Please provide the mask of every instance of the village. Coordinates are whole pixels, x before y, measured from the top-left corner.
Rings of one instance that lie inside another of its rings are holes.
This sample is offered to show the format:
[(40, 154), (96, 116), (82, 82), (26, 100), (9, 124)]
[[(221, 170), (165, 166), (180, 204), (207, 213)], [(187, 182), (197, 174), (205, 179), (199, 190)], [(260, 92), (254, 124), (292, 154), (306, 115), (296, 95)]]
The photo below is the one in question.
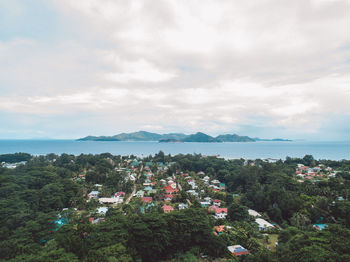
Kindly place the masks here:
[[(131, 181), (133, 186), (130, 194), (123, 191), (113, 192), (113, 195), (106, 195), (103, 189), (105, 185), (99, 184), (94, 184), (86, 194), (86, 202), (94, 202), (97, 204), (95, 212), (91, 214), (89, 219), (91, 223), (101, 223), (109, 209), (117, 208), (121, 208), (126, 205), (138, 206), (140, 214), (156, 210), (166, 213), (189, 208), (194, 205), (205, 209), (209, 215), (216, 221), (216, 225), (213, 229), (213, 234), (218, 235), (235, 233), (235, 228), (227, 218), (228, 212), (228, 207), (225, 200), (227, 194), (225, 184), (218, 180), (210, 177), (202, 171), (196, 173), (192, 172), (188, 173), (178, 170), (169, 176), (167, 170), (175, 163), (149, 162), (143, 162), (137, 159), (127, 159), (121, 164), (115, 167), (115, 171), (124, 177), (125, 181)], [(261, 243), (269, 250), (275, 250), (277, 245), (278, 233), (280, 227), (261, 214), (254, 210), (250, 209), (248, 211), (251, 223), (256, 227), (257, 233), (263, 235)], [(228, 253), (234, 256), (238, 256), (250, 254), (248, 249), (236, 243), (232, 243), (227, 249)], [(81, 173), (77, 179), (84, 182), (85, 175)], [(239, 199), (239, 194), (232, 194), (233, 198)]]

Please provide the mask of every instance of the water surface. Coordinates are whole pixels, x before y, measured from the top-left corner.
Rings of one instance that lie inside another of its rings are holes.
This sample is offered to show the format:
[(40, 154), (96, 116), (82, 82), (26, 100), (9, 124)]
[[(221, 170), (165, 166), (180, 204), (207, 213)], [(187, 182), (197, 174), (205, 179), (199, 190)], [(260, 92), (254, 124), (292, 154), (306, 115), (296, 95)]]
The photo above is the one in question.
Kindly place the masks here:
[(82, 153), (87, 154), (96, 154), (108, 152), (115, 155), (128, 155), (132, 154), (140, 156), (145, 156), (157, 153), (161, 150), (167, 154), (176, 155), (174, 154), (200, 153), (204, 155), (217, 155), (227, 158), (245, 158), (249, 159), (264, 158), (279, 158), (283, 159), (287, 156), (294, 157), (302, 157), (307, 154), (311, 154), (317, 159), (331, 159), (335, 160), (346, 159), (350, 159), (350, 141), (342, 142), (317, 142), (303, 141), (281, 142), (253, 142), (217, 143), (169, 143), (147, 142), (130, 142), (108, 141), (86, 141), (64, 140), (0, 140), (0, 154), (20, 152), (24, 152), (37, 155), (51, 153), (60, 154), (65, 153), (78, 155)]

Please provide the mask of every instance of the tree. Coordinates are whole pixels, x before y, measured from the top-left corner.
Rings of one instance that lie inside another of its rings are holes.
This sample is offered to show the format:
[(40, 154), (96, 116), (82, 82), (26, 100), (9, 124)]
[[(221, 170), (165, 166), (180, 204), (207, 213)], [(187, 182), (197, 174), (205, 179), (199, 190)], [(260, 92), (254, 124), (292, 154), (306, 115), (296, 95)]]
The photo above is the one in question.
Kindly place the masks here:
[(228, 218), (232, 221), (241, 221), (248, 220), (249, 218), (248, 208), (237, 203), (234, 202), (229, 206), (228, 211)]

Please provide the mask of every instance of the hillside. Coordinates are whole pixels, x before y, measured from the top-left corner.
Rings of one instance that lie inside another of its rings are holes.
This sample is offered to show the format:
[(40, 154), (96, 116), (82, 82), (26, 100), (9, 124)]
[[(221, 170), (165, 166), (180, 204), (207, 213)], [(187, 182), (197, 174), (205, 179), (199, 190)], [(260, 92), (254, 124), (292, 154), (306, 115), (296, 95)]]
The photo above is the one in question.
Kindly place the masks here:
[(279, 142), (287, 141), (291, 141), (293, 140), (281, 139), (268, 139), (252, 138), (248, 136), (242, 136), (235, 134), (230, 134), (218, 135), (217, 137), (213, 137), (204, 133), (200, 132), (193, 134), (188, 135), (181, 133), (173, 133), (163, 134), (153, 133), (145, 131), (137, 131), (139, 132), (126, 133), (122, 133), (112, 136), (89, 136), (82, 138), (76, 140), (81, 141), (157, 141), (165, 143), (174, 142), (202, 142), (206, 143), (221, 142), (245, 142), (268, 141), (281, 141)]

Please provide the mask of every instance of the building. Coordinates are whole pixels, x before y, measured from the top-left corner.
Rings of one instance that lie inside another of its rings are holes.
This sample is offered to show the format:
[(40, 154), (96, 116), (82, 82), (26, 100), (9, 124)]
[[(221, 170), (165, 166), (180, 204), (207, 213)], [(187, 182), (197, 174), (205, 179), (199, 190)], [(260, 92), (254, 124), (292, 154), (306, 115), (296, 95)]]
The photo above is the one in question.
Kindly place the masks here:
[(225, 231), (226, 227), (225, 225), (221, 225), (219, 226), (215, 226), (215, 231), (217, 235), (220, 235)]
[(173, 194), (178, 192), (179, 191), (176, 187), (174, 190), (174, 188), (170, 186), (166, 186), (162, 188), (165, 190), (166, 194)]
[(144, 191), (142, 190), (138, 191), (137, 191), (135, 195), (137, 197), (143, 197), (144, 195)]
[(217, 219), (225, 219), (227, 215), (227, 208), (221, 208), (214, 205), (210, 206), (209, 209), (210, 211), (214, 211), (215, 215), (214, 217)]
[(101, 215), (105, 215), (107, 213), (108, 209), (108, 207), (100, 207), (97, 209), (97, 213)]
[(261, 216), (257, 211), (250, 209), (248, 209), (248, 212), (250, 216), (257, 217), (261, 217)]
[(114, 197), (125, 197), (126, 193), (121, 191), (122, 192), (116, 192), (114, 195)]
[(165, 194), (164, 197), (164, 201), (170, 202), (175, 196), (176, 195), (169, 194)]
[(171, 206), (167, 205), (163, 205), (163, 208), (162, 206), (164, 213), (168, 213), (174, 210), (175, 209)]
[(180, 210), (188, 208), (188, 204), (182, 203), (180, 203), (178, 207), (179, 211)]
[(98, 200), (100, 204), (118, 204), (123, 203), (123, 197), (113, 197), (111, 198), (99, 198)]
[(240, 245), (234, 245), (232, 246), (228, 246), (227, 248), (232, 255), (234, 256), (238, 256), (245, 255), (249, 254), (249, 251), (245, 248)]
[(313, 224), (313, 227), (319, 231), (320, 231), (328, 227), (328, 225), (326, 224)]
[(214, 199), (213, 202), (214, 205), (220, 207), (221, 203), (221, 201), (217, 199)]
[(144, 191), (151, 191), (154, 189), (150, 186), (148, 186), (144, 188)]
[(255, 222), (258, 226), (259, 230), (266, 230), (270, 228), (274, 228), (274, 226), (272, 224), (261, 218), (257, 218), (256, 217)]
[(227, 208), (221, 208), (217, 207), (215, 211), (215, 218), (218, 219), (225, 219), (227, 215)]
[(201, 201), (200, 203), (202, 207), (209, 207), (210, 206), (210, 202), (206, 201)]
[(88, 198), (91, 199), (92, 198), (97, 199), (100, 192), (98, 191), (92, 191), (88, 194)]
[(141, 200), (142, 202), (147, 203), (151, 203), (153, 199), (151, 198), (153, 197), (142, 197)]

